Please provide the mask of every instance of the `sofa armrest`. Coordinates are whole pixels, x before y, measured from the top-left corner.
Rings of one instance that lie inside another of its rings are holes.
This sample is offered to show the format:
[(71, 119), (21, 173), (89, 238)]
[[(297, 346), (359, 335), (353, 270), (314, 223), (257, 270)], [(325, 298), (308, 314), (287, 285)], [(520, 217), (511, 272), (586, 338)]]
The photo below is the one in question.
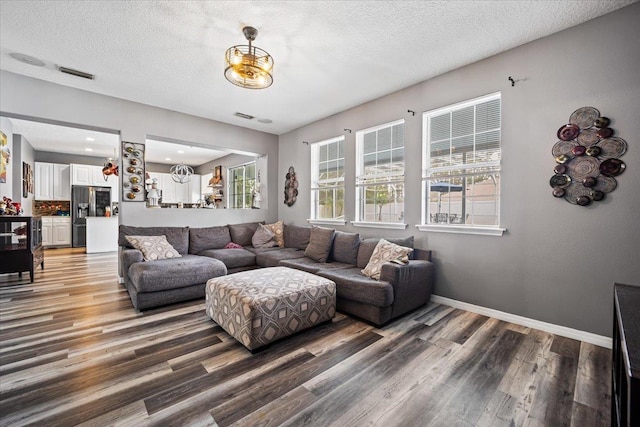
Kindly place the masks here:
[(135, 263), (144, 261), (144, 258), (142, 252), (136, 249), (129, 248), (125, 248), (121, 247), (120, 252), (121, 276), (127, 284), (129, 280), (128, 273), (130, 266)]
[(434, 287), (435, 275), (434, 265), (431, 261), (418, 260), (411, 260), (408, 264), (402, 265), (394, 263), (387, 263), (383, 264), (381, 272), (380, 280), (389, 282), (393, 286), (394, 298), (392, 310), (392, 317), (398, 316), (416, 308), (428, 302)]

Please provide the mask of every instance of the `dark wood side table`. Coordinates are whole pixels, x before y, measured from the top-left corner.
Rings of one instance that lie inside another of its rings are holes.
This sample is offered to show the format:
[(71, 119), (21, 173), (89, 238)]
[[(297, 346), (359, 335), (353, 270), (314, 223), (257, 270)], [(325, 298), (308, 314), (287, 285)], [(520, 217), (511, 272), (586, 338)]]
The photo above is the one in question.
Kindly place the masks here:
[(614, 284), (614, 308), (612, 366), (612, 389), (611, 426), (627, 427), (640, 426), (640, 287), (620, 284)]
[(42, 225), (40, 217), (13, 216), (0, 216), (0, 273), (19, 273), (21, 276), (23, 271), (30, 271), (30, 281), (34, 282), (34, 269), (39, 263), (44, 270), (44, 250), (42, 244)]

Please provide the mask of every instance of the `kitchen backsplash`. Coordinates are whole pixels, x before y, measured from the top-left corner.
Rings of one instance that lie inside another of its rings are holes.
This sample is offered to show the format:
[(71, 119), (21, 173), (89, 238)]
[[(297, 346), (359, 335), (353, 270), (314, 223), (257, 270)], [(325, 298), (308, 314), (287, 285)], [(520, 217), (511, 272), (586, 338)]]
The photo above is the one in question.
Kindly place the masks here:
[(70, 201), (33, 201), (33, 216), (70, 216)]

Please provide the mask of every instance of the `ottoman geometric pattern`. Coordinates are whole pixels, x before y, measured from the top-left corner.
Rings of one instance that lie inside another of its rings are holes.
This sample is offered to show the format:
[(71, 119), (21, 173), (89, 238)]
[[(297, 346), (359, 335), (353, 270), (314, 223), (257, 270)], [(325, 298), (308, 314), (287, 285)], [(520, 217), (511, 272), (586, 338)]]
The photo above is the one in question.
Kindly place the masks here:
[(284, 267), (274, 267), (246, 271), (210, 279), (206, 285), (206, 311), (209, 317), (251, 351), (281, 338), (311, 327), (333, 318), (335, 314), (336, 300), (336, 286), (333, 281), (305, 272)]

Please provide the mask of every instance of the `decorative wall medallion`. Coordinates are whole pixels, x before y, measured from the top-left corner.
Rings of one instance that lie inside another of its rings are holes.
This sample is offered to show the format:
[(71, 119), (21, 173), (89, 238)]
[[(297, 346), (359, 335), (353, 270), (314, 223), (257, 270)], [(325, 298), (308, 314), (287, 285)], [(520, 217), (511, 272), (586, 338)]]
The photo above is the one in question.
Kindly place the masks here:
[(556, 162), (553, 175), (550, 180), (553, 196), (557, 198), (563, 198), (570, 203), (582, 206), (586, 206), (604, 199), (606, 194), (614, 190), (618, 184), (614, 177), (624, 172), (626, 164), (618, 158), (627, 151), (627, 142), (620, 137), (613, 137), (614, 130), (609, 128), (610, 120), (606, 117), (601, 117), (599, 111), (592, 107), (582, 107), (570, 114), (569, 123), (562, 126), (558, 129), (557, 134), (559, 141), (555, 143), (552, 149), (552, 154)]
[(284, 194), (285, 197), (284, 202), (287, 206), (291, 206), (295, 203), (298, 193), (298, 183), (295, 171), (293, 166), (290, 166), (286, 175), (286, 179), (285, 183)]

